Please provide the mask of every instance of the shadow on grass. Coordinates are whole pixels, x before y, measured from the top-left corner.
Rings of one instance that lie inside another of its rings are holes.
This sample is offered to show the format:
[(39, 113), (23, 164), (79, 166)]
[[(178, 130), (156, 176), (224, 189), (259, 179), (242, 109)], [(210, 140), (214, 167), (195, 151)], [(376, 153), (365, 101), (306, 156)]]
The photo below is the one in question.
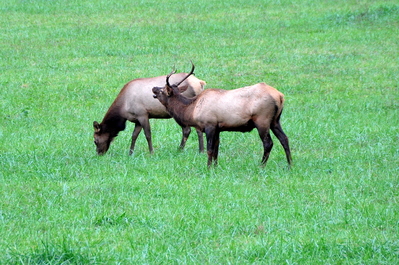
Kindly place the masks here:
[(41, 245), (34, 249), (29, 253), (21, 253), (16, 250), (11, 252), (7, 261), (7, 264), (72, 264), (97, 264), (96, 260), (88, 255), (81, 253), (78, 249), (74, 248), (66, 242), (59, 244), (54, 244), (46, 242), (42, 242)]

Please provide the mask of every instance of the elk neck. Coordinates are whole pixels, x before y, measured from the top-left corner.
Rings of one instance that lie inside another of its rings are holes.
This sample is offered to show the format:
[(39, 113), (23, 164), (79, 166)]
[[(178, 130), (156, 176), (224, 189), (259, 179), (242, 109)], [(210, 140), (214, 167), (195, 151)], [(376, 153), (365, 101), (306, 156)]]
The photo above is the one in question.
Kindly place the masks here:
[(126, 123), (127, 119), (121, 116), (119, 112), (119, 111), (110, 108), (104, 117), (104, 118), (101, 124), (104, 128), (105, 131), (110, 133), (112, 135), (116, 136), (119, 132), (124, 130), (126, 126)]
[(171, 116), (174, 118), (179, 125), (188, 125), (190, 122), (195, 103), (196, 100), (198, 96), (193, 98), (188, 98), (180, 94), (175, 94), (169, 98), (168, 103), (166, 107)]

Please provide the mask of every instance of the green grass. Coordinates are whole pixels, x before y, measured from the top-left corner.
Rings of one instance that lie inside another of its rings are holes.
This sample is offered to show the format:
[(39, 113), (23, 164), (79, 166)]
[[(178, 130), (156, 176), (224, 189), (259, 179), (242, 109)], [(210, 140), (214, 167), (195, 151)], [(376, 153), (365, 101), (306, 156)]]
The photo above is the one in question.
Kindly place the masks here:
[[(397, 1), (262, 1), (256, 0), (183, 2), (173, 0), (132, 2), (95, 0), (77, 1), (14, 0), (0, 3), (0, 168), (0, 264), (399, 264), (399, 145), (399, 6)], [(281, 123), (290, 140), (295, 165), (288, 171), (283, 150), (275, 138), (275, 144), (266, 168), (260, 167), (262, 148), (257, 133), (222, 133), (218, 167), (207, 170), (206, 155), (197, 153), (197, 136), (193, 133), (184, 151), (178, 151), (181, 131), (173, 120), (151, 120), (155, 153), (150, 155), (143, 135), (139, 136), (134, 155), (128, 156), (132, 123), (118, 136), (105, 156), (95, 156), (92, 122), (101, 119), (123, 85), (134, 78), (168, 74), (175, 64), (179, 71), (189, 71), (191, 59), (196, 64), (196, 75), (211, 87), (230, 89), (265, 81), (278, 89), (287, 97)]]

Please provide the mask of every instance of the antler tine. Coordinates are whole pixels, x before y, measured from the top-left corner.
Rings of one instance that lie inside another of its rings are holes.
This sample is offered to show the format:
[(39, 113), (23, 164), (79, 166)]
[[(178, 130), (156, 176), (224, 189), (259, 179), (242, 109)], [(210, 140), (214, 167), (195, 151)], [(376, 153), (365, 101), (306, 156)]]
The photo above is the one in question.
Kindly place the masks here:
[(189, 74), (184, 78), (177, 84), (175, 85), (178, 86), (184, 81), (191, 75), (194, 73), (195, 66), (194, 65), (192, 61), (191, 60), (192, 68)]

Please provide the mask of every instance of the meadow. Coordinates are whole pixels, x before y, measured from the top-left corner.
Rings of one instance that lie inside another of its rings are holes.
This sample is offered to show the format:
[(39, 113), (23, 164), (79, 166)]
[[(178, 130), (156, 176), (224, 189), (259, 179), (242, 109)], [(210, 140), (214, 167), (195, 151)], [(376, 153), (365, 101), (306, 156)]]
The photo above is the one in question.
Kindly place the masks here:
[[(157, 1), (53, 0), (12, 0), (0, 2), (0, 239), (0, 264), (399, 264), (399, 3), (393, 0), (363, 0), (335, 1), (295, 0)], [(177, 150), (182, 132), (173, 120), (151, 120), (155, 153), (150, 155), (144, 135), (140, 135), (133, 156), (128, 155), (133, 124), (128, 123), (126, 130), (120, 133), (105, 156), (96, 156), (93, 140), (93, 120), (100, 121), (124, 84), (135, 78), (169, 74), (174, 66), (180, 71), (190, 71), (190, 59), (196, 64), (196, 76), (207, 82), (207, 88), (231, 89), (262, 82), (277, 88), (286, 96), (282, 125), (290, 141), (294, 165), (288, 170), (283, 149), (275, 137), (273, 149), (266, 167), (261, 167), (262, 146), (256, 131), (246, 133), (222, 132), (218, 167), (206, 169), (207, 156), (197, 152), (197, 135), (192, 132), (184, 151)]]

